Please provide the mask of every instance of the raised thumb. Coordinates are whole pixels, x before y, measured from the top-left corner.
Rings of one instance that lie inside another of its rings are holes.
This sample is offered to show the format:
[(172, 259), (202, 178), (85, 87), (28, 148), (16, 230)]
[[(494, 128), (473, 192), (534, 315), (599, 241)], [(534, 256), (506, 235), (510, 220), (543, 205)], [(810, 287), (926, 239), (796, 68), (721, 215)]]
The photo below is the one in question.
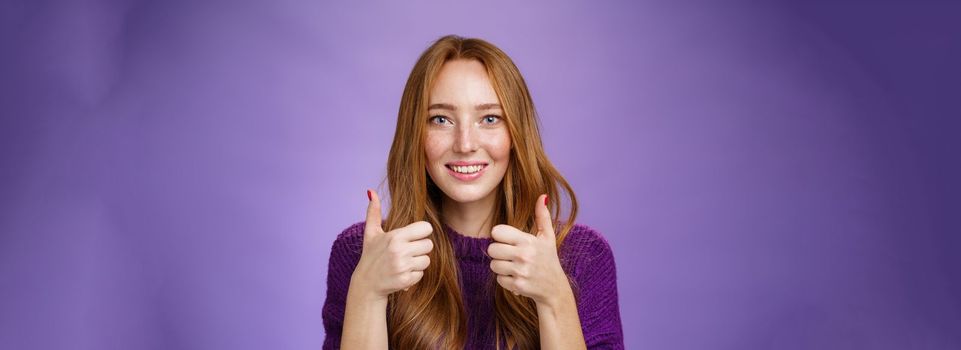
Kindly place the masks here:
[(537, 235), (545, 235), (550, 238), (555, 238), (553, 223), (547, 203), (549, 199), (547, 193), (538, 197), (535, 208), (535, 220), (538, 230)]
[(382, 231), (382, 223), (380, 199), (375, 191), (368, 189), (367, 192), (369, 198), (369, 202), (366, 215), (365, 233), (370, 234)]

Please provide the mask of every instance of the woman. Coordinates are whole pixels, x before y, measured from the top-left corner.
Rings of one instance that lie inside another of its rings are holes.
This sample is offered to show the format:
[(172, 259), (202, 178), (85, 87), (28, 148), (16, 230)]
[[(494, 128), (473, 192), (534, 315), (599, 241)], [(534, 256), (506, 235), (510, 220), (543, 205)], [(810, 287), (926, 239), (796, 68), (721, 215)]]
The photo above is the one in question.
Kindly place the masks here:
[[(327, 297), (323, 312), (326, 335), (324, 348), (367, 349), (420, 349), (509, 348), (530, 349), (623, 348), (617, 297), (615, 267), (611, 249), (600, 233), (582, 224), (574, 224), (578, 206), (571, 187), (546, 158), (540, 138), (534, 107), (524, 80), (510, 58), (498, 48), (483, 40), (443, 36), (423, 53), (412, 70), (403, 93), (393, 144), (388, 158), (389, 215), (382, 221), (380, 196), (370, 189), (366, 221), (350, 226), (335, 239), (330, 256)], [(554, 220), (560, 215), (559, 186), (563, 186), (571, 207), (566, 221)]]

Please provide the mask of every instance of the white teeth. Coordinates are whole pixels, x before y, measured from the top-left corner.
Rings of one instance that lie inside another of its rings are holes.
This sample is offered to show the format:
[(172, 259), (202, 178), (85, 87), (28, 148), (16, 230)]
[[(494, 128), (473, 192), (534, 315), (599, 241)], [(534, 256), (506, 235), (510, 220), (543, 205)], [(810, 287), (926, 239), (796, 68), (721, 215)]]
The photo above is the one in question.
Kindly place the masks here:
[(466, 174), (475, 173), (484, 167), (482, 166), (484, 165), (464, 166), (453, 166), (453, 165), (449, 167), (455, 171), (455, 172), (462, 173)]

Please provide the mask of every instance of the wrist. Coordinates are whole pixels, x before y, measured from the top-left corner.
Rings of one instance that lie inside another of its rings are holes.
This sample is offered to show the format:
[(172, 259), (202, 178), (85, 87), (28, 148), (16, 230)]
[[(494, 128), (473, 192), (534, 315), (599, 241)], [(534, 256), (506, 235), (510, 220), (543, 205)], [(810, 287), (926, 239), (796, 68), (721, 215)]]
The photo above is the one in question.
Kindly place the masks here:
[[(569, 283), (558, 284), (558, 288), (540, 300), (534, 300), (538, 309), (543, 309), (552, 311), (556, 311), (570, 306), (576, 306), (576, 301)], [(564, 281), (567, 282), (566, 278)]]
[(370, 287), (354, 276), (352, 276), (348, 289), (347, 299), (355, 300), (367, 305), (374, 305), (383, 304), (386, 308), (387, 299), (387, 295), (382, 295), (376, 292)]

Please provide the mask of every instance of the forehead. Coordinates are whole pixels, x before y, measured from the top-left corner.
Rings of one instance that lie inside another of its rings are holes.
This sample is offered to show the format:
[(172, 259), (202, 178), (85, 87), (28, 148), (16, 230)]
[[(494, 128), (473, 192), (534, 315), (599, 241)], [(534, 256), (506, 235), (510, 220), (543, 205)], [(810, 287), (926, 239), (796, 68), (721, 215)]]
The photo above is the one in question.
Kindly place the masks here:
[(430, 91), (429, 103), (473, 104), (490, 103), (499, 103), (496, 93), (488, 77), (486, 69), (483, 64), (476, 60), (459, 59), (446, 62), (443, 66), (435, 79)]

